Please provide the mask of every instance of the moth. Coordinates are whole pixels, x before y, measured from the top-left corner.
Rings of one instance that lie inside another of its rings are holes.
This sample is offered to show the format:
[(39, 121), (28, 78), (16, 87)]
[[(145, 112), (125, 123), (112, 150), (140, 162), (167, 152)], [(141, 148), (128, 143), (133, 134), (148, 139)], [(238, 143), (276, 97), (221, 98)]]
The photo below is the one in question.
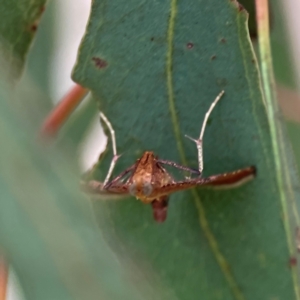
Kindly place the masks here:
[[(110, 178), (116, 163), (120, 156), (117, 153), (115, 133), (111, 124), (104, 114), (100, 112), (100, 118), (103, 120), (110, 132), (113, 150), (113, 157), (106, 177), (103, 183), (93, 180), (82, 183), (83, 190), (91, 194), (97, 194), (115, 196), (125, 196), (132, 195), (144, 203), (152, 205), (154, 220), (158, 222), (165, 222), (167, 215), (168, 201), (170, 194), (176, 192), (198, 187), (210, 186), (215, 187), (233, 187), (238, 186), (254, 178), (256, 171), (254, 166), (248, 167), (231, 172), (214, 175), (207, 177), (202, 177), (203, 165), (203, 138), (208, 119), (213, 109), (225, 92), (221, 92), (212, 103), (205, 116), (198, 139), (194, 139), (188, 136), (185, 136), (196, 143), (198, 154), (198, 169), (193, 169), (176, 163), (172, 161), (164, 160), (159, 159), (153, 152), (147, 151), (133, 164), (112, 180)], [(165, 167), (166, 165), (171, 166), (180, 170), (190, 173), (190, 176), (181, 181), (175, 180)]]

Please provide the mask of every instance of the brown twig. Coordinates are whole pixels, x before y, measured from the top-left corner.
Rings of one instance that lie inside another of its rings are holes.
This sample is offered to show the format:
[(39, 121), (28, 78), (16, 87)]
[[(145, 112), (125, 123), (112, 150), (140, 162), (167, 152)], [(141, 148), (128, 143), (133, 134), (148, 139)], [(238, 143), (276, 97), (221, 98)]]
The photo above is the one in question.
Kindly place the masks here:
[(3, 256), (1, 256), (0, 259), (0, 300), (6, 300), (7, 289), (8, 277), (8, 267), (5, 260)]
[(52, 137), (56, 135), (58, 131), (66, 121), (88, 92), (88, 89), (76, 84), (63, 98), (59, 103), (53, 110), (46, 119), (43, 124), (40, 133), (41, 137)]

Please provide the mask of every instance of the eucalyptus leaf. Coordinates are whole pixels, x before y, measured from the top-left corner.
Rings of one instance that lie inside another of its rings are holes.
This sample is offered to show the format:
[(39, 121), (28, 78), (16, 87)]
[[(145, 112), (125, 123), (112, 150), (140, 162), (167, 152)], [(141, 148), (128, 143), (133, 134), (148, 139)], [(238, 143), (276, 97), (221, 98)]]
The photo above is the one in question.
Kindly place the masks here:
[(295, 122), (288, 121), (287, 124), (287, 128), (292, 144), (295, 155), (296, 160), (297, 162), (298, 168), (300, 171), (300, 124)]
[[(169, 292), (164, 293), (162, 288), (157, 284), (154, 291), (154, 282), (150, 286), (147, 278), (132, 266), (130, 260), (125, 256), (121, 256), (117, 260), (95, 224), (88, 199), (80, 193), (78, 183), (79, 173), (74, 164), (74, 155), (66, 154), (37, 141), (34, 131), (26, 120), (22, 116), (22, 112), (14, 110), (6, 99), (7, 93), (0, 89), (0, 138), (2, 143), (0, 155), (0, 191), (1, 195), (0, 208), (0, 237), (1, 253), (14, 270), (22, 287), (26, 299), (34, 300), (39, 299), (115, 299), (169, 299)], [(140, 285), (133, 284), (138, 280)], [(115, 240), (115, 246), (119, 243)]]
[[(273, 152), (257, 63), (250, 41), (247, 25), (247, 12), (235, 1), (152, 1), (108, 2), (94, 0), (85, 37), (82, 42), (73, 75), (74, 80), (91, 90), (101, 109), (110, 120), (115, 130), (118, 150), (122, 155), (117, 164), (115, 175), (133, 164), (145, 150), (152, 150), (160, 157), (192, 167), (197, 167), (197, 154), (195, 145), (184, 138), (184, 133), (197, 138), (206, 110), (221, 90), (225, 90), (225, 95), (220, 101), (213, 112), (204, 137), (204, 176), (230, 171), (252, 165), (257, 167), (257, 177), (250, 183), (237, 189), (223, 191), (198, 189), (177, 193), (171, 196), (167, 221), (161, 225), (156, 224), (152, 218), (151, 208), (131, 198), (117, 202), (94, 201), (94, 210), (98, 222), (105, 232), (108, 240), (115, 236), (122, 241), (123, 248), (114, 250), (120, 255), (125, 249), (130, 258), (143, 270), (146, 266), (138, 264), (140, 256), (145, 259), (162, 284), (171, 289), (179, 299), (294, 299), (300, 283), (294, 280), (295, 274), (289, 264), (291, 260), (287, 236), (291, 237), (291, 230), (283, 228), (281, 194), (293, 193), (293, 202), (299, 205), (299, 194), (294, 194), (298, 186), (288, 190), (280, 190), (277, 184)], [(94, 179), (104, 180), (112, 156), (111, 147), (94, 170)], [(289, 166), (286, 171), (294, 175), (294, 166)]]
[[(46, 0), (21, 0), (23, 1), (15, 0), (0, 0), (0, 53), (6, 60), (10, 64), (10, 68), (6, 72), (10, 74), (12, 81), (19, 77), (24, 65), (27, 52), (38, 27), (39, 20), (45, 8)], [(3, 76), (3, 69), (2, 74)]]

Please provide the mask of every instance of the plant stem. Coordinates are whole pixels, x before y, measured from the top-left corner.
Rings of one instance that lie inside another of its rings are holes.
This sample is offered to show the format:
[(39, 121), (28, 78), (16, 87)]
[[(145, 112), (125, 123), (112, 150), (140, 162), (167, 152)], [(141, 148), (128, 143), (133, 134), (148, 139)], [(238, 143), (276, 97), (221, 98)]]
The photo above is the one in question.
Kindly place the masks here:
[(1, 256), (0, 259), (0, 300), (6, 300), (7, 287), (8, 277), (8, 269), (7, 265), (3, 256)]
[[(272, 147), (273, 149), (277, 183), (282, 207), (282, 217), (287, 239), (288, 250), (291, 258), (293, 258), (295, 254), (295, 248), (293, 244), (293, 240), (292, 233), (295, 231), (290, 223), (290, 218), (288, 210), (288, 204), (293, 202), (288, 195), (288, 187), (291, 186), (291, 179), (288, 171), (286, 172), (288, 158), (286, 156), (284, 148), (288, 146), (284, 140), (282, 124), (280, 122), (280, 115), (279, 106), (277, 100), (275, 81), (274, 77), (271, 51), (269, 35), (269, 21), (268, 0), (256, 0), (256, 15), (258, 31), (259, 50), (260, 56), (261, 73), (263, 85), (263, 89), (268, 119), (270, 128)], [(294, 284), (295, 295), (295, 299), (300, 299), (300, 293), (298, 275), (295, 268), (292, 268), (292, 276)], [(297, 224), (299, 219), (296, 205), (293, 213)]]
[(43, 137), (55, 136), (59, 130), (82, 100), (83, 100), (84, 96), (88, 93), (88, 89), (76, 84), (63, 98), (59, 103), (53, 110), (45, 120), (43, 124), (41, 129), (40, 134)]

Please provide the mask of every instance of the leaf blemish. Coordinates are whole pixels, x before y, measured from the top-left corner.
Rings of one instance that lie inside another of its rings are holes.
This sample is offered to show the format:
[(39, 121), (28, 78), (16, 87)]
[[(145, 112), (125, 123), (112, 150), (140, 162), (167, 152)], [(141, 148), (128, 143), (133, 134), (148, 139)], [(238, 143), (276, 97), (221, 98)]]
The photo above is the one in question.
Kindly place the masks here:
[(237, 7), (239, 12), (243, 11), (246, 9), (236, 0), (231, 0), (231, 2), (233, 2)]
[(227, 42), (225, 38), (221, 38), (220, 40), (220, 44), (221, 43), (225, 44)]
[(37, 13), (38, 15), (36, 19), (32, 25), (31, 25), (29, 29), (31, 32), (35, 32), (37, 31), (41, 16), (45, 10), (45, 5), (42, 5)]
[(38, 28), (37, 24), (33, 24), (30, 29), (30, 31), (35, 32), (37, 29)]
[(289, 262), (289, 266), (291, 267), (295, 267), (297, 264), (297, 258), (295, 257), (290, 257)]
[(210, 58), (211, 61), (216, 59), (216, 55), (212, 55)]
[(239, 12), (246, 10), (245, 9), (242, 4), (238, 3), (238, 8)]
[(40, 13), (43, 13), (45, 10), (46, 6), (44, 5), (43, 4), (40, 8)]
[(192, 49), (194, 46), (194, 44), (190, 42), (189, 41), (186, 45), (187, 49)]
[(97, 68), (99, 69), (103, 69), (103, 68), (107, 67), (108, 64), (106, 60), (105, 62), (105, 60), (98, 57), (93, 57), (92, 60)]

